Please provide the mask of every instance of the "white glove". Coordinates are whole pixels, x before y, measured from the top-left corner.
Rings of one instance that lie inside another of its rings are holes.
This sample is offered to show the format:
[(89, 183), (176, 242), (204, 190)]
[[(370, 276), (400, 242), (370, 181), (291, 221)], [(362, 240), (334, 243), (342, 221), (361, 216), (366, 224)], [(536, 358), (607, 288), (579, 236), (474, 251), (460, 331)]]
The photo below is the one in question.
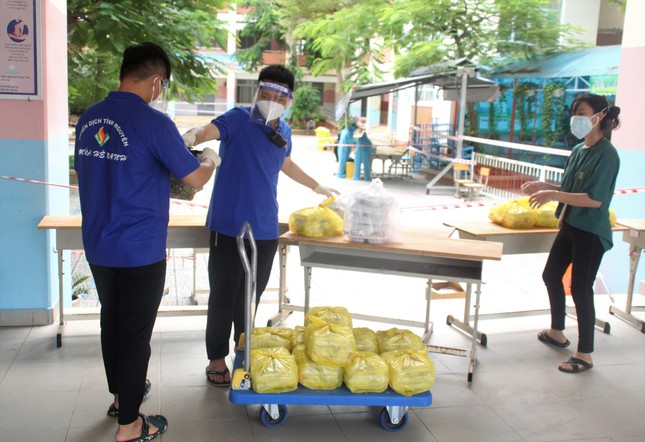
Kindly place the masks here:
[(182, 135), (181, 136), (184, 142), (184, 144), (188, 147), (193, 147), (196, 141), (196, 136), (192, 133), (191, 132), (187, 132)]
[(207, 147), (202, 150), (202, 152), (198, 154), (197, 158), (201, 161), (205, 159), (211, 159), (214, 163), (216, 168), (220, 165), (221, 161), (221, 159), (219, 155), (212, 149)]
[(339, 195), (340, 193), (338, 190), (320, 185), (319, 183), (316, 188), (314, 190), (315, 193), (327, 196), (329, 198), (334, 196), (334, 194)]

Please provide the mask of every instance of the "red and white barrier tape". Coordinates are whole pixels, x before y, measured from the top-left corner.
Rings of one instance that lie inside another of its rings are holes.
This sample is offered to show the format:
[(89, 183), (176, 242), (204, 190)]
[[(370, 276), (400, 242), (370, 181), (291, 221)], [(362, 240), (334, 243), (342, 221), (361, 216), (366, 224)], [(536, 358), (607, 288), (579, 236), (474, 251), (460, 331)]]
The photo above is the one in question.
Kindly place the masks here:
[[(28, 179), (1, 175), (0, 174), (0, 179), (44, 185), (57, 187), (78, 190), (78, 186), (73, 186)], [(614, 195), (621, 194), (632, 194), (645, 192), (645, 187), (634, 187), (636, 188), (618, 189), (614, 191)], [(185, 205), (204, 208), (209, 208), (206, 205), (193, 203), (186, 201), (174, 199), (170, 200), (175, 204)], [(462, 207), (474, 207), (477, 205), (455, 205)], [(469, 163), (469, 160), (454, 160), (457, 162), (464, 162)], [(445, 207), (449, 208), (458, 208), (451, 205)]]
[(4, 175), (0, 175), (0, 179), (12, 180), (13, 181), (24, 182), (51, 186), (64, 188), (77, 190), (79, 186), (74, 186), (59, 184), (40, 181), (21, 178), (5, 176)]

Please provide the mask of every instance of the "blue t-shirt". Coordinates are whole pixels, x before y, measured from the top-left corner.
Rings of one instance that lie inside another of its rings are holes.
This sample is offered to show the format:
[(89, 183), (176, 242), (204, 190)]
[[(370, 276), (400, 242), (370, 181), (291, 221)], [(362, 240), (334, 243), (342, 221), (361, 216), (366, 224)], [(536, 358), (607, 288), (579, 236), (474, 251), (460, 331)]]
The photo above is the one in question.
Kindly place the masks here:
[(211, 121), (220, 131), (220, 145), (219, 152), (222, 162), (217, 169), (206, 224), (210, 230), (232, 237), (238, 236), (241, 227), (246, 220), (250, 223), (255, 238), (261, 240), (270, 240), (279, 238), (278, 219), (277, 185), (279, 174), (285, 159), (291, 152), (291, 129), (287, 123), (280, 119), (277, 130), (288, 143), (286, 147), (278, 147), (267, 136), (271, 131), (270, 127), (250, 122), (250, 107), (239, 107), (230, 110)]
[(152, 108), (137, 95), (126, 92), (111, 92), (106, 99), (90, 107), (79, 120), (76, 127), (75, 166), (78, 175), (81, 209), (83, 242), (88, 263), (111, 267), (140, 267), (164, 260), (169, 216), (170, 174), (180, 179), (199, 168), (199, 162), (186, 148), (174, 123), (164, 114)]

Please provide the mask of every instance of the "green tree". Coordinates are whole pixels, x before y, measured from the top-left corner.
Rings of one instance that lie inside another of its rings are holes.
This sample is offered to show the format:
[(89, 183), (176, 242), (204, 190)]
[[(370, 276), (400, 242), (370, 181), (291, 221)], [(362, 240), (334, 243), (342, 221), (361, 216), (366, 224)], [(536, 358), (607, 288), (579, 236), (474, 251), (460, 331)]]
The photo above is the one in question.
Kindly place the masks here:
[(226, 39), (226, 31), (217, 18), (217, 9), (228, 5), (228, 0), (120, 0), (108, 2), (100, 2), (88, 0), (67, 0), (68, 35), (68, 57), (70, 108), (71, 113), (80, 113), (89, 105), (105, 97), (106, 93), (118, 87), (118, 75), (122, 52), (127, 46), (144, 41), (150, 41), (161, 45), (169, 54), (173, 68), (173, 75), (170, 92), (175, 95), (180, 94), (191, 100), (216, 90), (212, 74), (221, 68), (200, 56), (194, 49), (200, 47), (210, 47), (217, 43), (224, 48)]
[[(338, 83), (337, 93), (342, 94), (355, 85), (366, 84), (381, 80), (383, 70), (382, 63), (384, 51), (383, 40), (380, 35), (379, 12), (387, 2), (383, 0), (345, 0), (347, 1), (313, 2), (317, 5), (326, 5), (326, 8), (313, 6), (310, 2), (306, 7), (310, 15), (307, 19), (299, 22), (293, 31), (294, 38), (306, 40), (314, 56), (310, 63), (312, 75), (322, 75), (330, 72), (336, 72)], [(280, 0), (281, 4), (289, 4), (285, 11), (297, 12), (301, 2), (297, 0)]]
[(319, 91), (314, 87), (310, 85), (303, 85), (298, 87), (294, 93), (293, 102), (291, 106), (291, 121), (298, 122), (307, 121), (315, 118), (320, 113), (321, 99)]
[(381, 16), (383, 35), (387, 44), (399, 54), (395, 64), (395, 76), (404, 77), (418, 67), (430, 66), (443, 61), (459, 59), (464, 57), (483, 65), (490, 65), (496, 62), (528, 58), (562, 48), (561, 37), (566, 39), (565, 45), (571, 46), (576, 44), (572, 34), (576, 29), (568, 25), (559, 25), (549, 0), (391, 0), (382, 8)]
[(236, 53), (236, 57), (239, 63), (248, 71), (254, 71), (263, 64), (263, 54), (270, 46), (272, 41), (276, 41), (280, 46), (286, 49), (288, 48), (286, 41), (286, 28), (280, 23), (279, 8), (275, 1), (271, 0), (245, 0), (238, 5), (243, 8), (251, 8), (246, 18), (248, 23), (240, 32), (240, 38), (249, 37), (254, 40), (254, 44), (247, 48), (239, 49)]

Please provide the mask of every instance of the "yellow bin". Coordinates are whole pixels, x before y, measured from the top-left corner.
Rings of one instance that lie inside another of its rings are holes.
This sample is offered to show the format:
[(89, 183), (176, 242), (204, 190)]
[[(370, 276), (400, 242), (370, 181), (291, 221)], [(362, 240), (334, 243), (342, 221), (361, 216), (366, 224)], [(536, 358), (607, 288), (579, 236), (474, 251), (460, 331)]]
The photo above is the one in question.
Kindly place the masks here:
[(326, 150), (327, 146), (331, 143), (331, 133), (329, 129), (325, 127), (319, 127), (315, 129), (317, 141), (317, 148), (320, 150)]
[(353, 179), (354, 176), (355, 164), (356, 163), (348, 161), (346, 164), (346, 179)]

